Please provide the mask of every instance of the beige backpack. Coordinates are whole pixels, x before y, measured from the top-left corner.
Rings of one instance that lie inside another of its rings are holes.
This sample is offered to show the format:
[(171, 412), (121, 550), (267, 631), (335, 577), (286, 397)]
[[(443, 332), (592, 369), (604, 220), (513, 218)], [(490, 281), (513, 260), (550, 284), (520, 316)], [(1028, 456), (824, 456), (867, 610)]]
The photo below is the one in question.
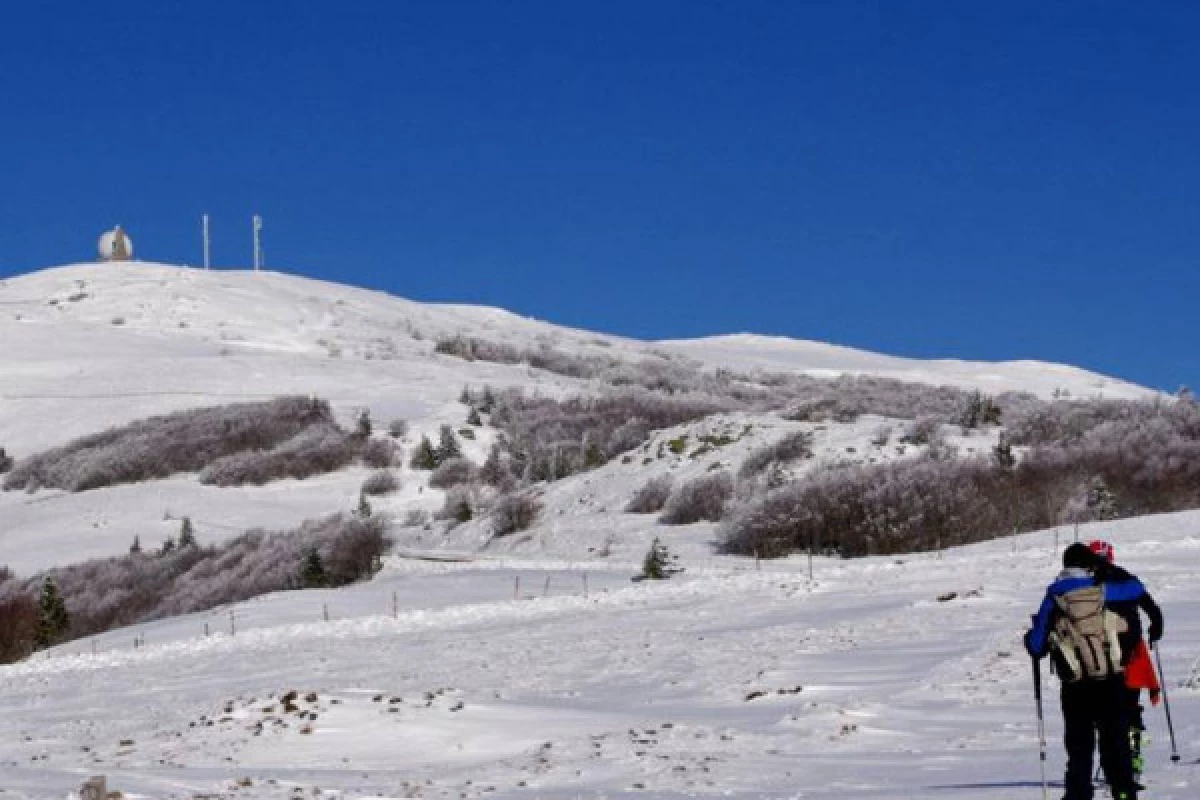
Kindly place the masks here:
[(1127, 630), (1127, 623), (1120, 615), (1106, 609), (1103, 586), (1090, 586), (1070, 591), (1056, 598), (1059, 612), (1049, 639), (1059, 658), (1057, 666), (1060, 677), (1064, 682), (1073, 682), (1082, 679), (1103, 679), (1123, 671), (1119, 634)]

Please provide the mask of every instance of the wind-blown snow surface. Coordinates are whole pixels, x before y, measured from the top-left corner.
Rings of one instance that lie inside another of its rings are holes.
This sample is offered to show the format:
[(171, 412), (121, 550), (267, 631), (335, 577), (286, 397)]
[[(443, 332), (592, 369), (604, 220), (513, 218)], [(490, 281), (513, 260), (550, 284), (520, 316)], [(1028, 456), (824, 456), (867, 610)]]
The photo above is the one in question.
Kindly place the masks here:
[[(61, 798), (88, 774), (101, 773), (128, 797), (610, 797), (636, 793), (647, 797), (972, 798), (1003, 800), (1040, 795), (1036, 729), (1029, 665), (1018, 639), (1058, 563), (1057, 534), (1049, 531), (930, 555), (845, 561), (817, 559), (811, 584), (803, 558), (754, 566), (722, 557), (688, 565), (688, 572), (669, 582), (630, 584), (631, 565), (504, 560), (446, 563), (393, 559), (374, 581), (343, 592), (287, 592), (237, 606), (232, 637), (226, 611), (162, 621), (67, 645), (0, 671), (0, 697), (5, 733), (0, 739), (0, 798)], [(1161, 645), (1183, 763), (1170, 765), (1163, 715), (1152, 710), (1148, 775), (1154, 798), (1195, 798), (1200, 784), (1200, 696), (1180, 686), (1200, 648), (1200, 513), (1192, 512), (1086, 527), (1080, 534), (1112, 539), (1123, 564), (1140, 574), (1167, 611), (1167, 637)], [(1047, 690), (1051, 780), (1061, 779), (1060, 719), (1051, 678)], [(286, 712), (280, 695), (296, 689), (295, 710)]]

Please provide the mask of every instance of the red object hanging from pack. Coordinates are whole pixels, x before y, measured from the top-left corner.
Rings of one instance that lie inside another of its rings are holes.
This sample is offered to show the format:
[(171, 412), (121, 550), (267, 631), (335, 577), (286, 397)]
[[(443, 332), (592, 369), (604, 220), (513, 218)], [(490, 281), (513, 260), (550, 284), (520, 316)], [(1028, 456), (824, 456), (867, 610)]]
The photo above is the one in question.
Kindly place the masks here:
[(1161, 694), (1161, 686), (1147, 647), (1144, 640), (1139, 640), (1125, 669), (1125, 682), (1128, 687), (1134, 689), (1148, 689), (1152, 705), (1158, 705)]

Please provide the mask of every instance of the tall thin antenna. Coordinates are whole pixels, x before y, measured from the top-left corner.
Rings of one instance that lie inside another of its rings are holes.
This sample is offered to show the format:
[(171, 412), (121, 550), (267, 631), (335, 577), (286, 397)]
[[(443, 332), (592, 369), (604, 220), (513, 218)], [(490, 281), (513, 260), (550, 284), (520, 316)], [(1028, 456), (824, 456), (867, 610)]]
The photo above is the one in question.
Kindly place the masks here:
[(210, 241), (209, 218), (209, 214), (203, 214), (202, 219), (203, 256), (203, 264), (205, 269), (210, 269)]
[(261, 232), (263, 224), (261, 216), (254, 214), (253, 221), (253, 240), (254, 270), (258, 271), (262, 268), (263, 264), (261, 241)]

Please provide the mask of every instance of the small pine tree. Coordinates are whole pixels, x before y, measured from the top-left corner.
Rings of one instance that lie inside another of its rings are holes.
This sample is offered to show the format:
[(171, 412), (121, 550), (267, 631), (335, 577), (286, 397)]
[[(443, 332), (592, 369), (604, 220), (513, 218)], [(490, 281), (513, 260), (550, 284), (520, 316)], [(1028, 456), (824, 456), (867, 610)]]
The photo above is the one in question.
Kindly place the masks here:
[(371, 517), (373, 513), (373, 510), (367, 498), (366, 494), (360, 491), (358, 505), (355, 511), (356, 515), (363, 519), (367, 519)]
[(3, 447), (0, 447), (0, 474), (8, 472), (12, 467), (14, 462), (11, 456), (8, 455)]
[(140, 541), (140, 537), (136, 535), (129, 549), (130, 554), (136, 555), (142, 553), (142, 547)]
[(45, 648), (57, 642), (67, 633), (70, 624), (69, 615), (63, 599), (53, 578), (48, 575), (44, 580), (39, 602), (39, 613), (35, 644), (38, 649)]
[(369, 410), (365, 409), (359, 413), (356, 422), (356, 428), (355, 433), (362, 438), (368, 438), (372, 435), (373, 427)]
[(997, 466), (1008, 471), (1016, 465), (1016, 459), (1011, 446), (1006, 437), (1001, 436), (997, 444), (993, 449), (993, 458)]
[(655, 537), (643, 560), (642, 572), (633, 580), (665, 580), (683, 570), (678, 566), (676, 557), (670, 553), (665, 545), (661, 542), (659, 538)]
[(195, 547), (197, 543), (195, 538), (193, 525), (189, 517), (182, 518), (179, 540), (179, 547), (184, 548)]
[(410, 467), (414, 469), (429, 470), (435, 469), (439, 463), (437, 453), (427, 436), (422, 436), (420, 441), (413, 451), (410, 461)]
[(467, 416), (466, 421), (468, 425), (479, 427), (482, 426), (482, 419), (477, 409), (471, 408)]
[(581, 444), (581, 460), (585, 469), (591, 469), (597, 467), (602, 466), (604, 462), (603, 454), (595, 438), (587, 433), (585, 433)]
[(443, 425), (440, 430), (439, 443), (435, 451), (437, 464), (443, 463), (449, 459), (459, 457), (462, 455), (461, 447), (455, 434), (452, 428), (447, 425)]
[(464, 386), (460, 393), (458, 400), (460, 403), (468, 405), (471, 403), (471, 396), (470, 387)]
[(160, 553), (164, 555), (168, 554), (174, 551), (176, 547), (176, 543), (173, 537), (168, 537), (163, 543)]
[(327, 586), (328, 578), (319, 553), (315, 547), (310, 549), (302, 564), (300, 575), (300, 583), (302, 588), (322, 588)]

